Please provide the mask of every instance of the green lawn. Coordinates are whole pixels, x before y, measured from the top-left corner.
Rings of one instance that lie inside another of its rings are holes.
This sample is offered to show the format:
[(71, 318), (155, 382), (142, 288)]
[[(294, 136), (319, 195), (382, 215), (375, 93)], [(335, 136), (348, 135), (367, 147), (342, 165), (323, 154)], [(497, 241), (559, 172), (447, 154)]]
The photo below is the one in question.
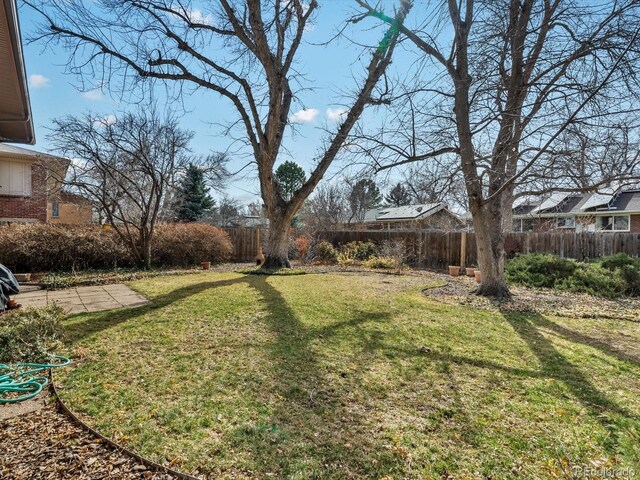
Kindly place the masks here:
[(421, 294), (430, 277), (371, 274), (313, 274), (298, 276), (261, 276), (230, 273), (205, 273), (137, 281), (132, 286), (155, 301), (152, 307), (73, 316), (66, 324), (70, 348), (80, 360), (80, 366), (56, 376), (64, 382), (63, 398), (91, 424), (152, 459), (211, 478), (394, 478), (553, 478), (569, 476), (573, 465), (640, 468), (640, 323), (556, 318), (524, 313), (503, 315), (481, 310), (439, 304)]

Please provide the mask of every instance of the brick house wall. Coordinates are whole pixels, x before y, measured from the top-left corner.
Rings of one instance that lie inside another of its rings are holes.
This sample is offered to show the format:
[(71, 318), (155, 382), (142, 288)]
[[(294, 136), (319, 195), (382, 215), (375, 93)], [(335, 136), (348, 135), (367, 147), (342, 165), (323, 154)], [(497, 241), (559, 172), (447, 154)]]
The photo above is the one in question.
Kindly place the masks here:
[(630, 215), (630, 232), (635, 233), (640, 233), (640, 215)]
[(56, 218), (53, 215), (53, 206), (52, 202), (48, 202), (47, 209), (47, 222), (53, 224), (65, 224), (69, 225), (88, 224), (92, 223), (93, 217), (92, 208), (90, 204), (62, 202), (59, 202), (58, 206), (59, 214)]
[(0, 195), (0, 219), (7, 221), (8, 220), (37, 221), (46, 222), (47, 218), (47, 190), (46, 171), (44, 166), (33, 164), (31, 166), (31, 190), (32, 192), (30, 197), (7, 195)]

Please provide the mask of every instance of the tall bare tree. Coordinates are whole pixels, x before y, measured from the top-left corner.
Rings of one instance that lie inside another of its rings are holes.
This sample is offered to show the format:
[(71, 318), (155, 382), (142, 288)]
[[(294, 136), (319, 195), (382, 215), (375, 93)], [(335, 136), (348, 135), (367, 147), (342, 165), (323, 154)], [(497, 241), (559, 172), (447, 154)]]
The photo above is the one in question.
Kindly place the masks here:
[[(619, 0), (611, 2), (588, 2), (568, 0), (448, 0), (431, 3), (421, 11), (420, 24), (414, 28), (400, 27), (401, 33), (416, 48), (419, 81), (396, 95), (400, 106), (420, 120), (408, 124), (419, 128), (395, 128), (403, 133), (384, 140), (387, 149), (395, 158), (378, 167), (383, 168), (446, 156), (456, 156), (462, 171), (475, 231), (482, 281), (476, 293), (507, 298), (510, 294), (504, 278), (504, 224), (510, 213), (514, 196), (519, 194), (519, 186), (556, 169), (550, 167), (566, 157), (562, 147), (562, 137), (567, 128), (574, 127), (587, 134), (612, 128), (631, 112), (638, 111), (639, 1)], [(389, 23), (394, 21), (363, 0), (358, 0), (364, 12)], [(573, 188), (582, 190), (588, 187), (581, 183)], [(376, 146), (382, 142), (379, 135), (373, 140)]]
[[(270, 222), (267, 256), (263, 266), (269, 268), (288, 266), (288, 229), (295, 214), (326, 172), (367, 105), (381, 102), (375, 88), (390, 63), (397, 42), (399, 29), (412, 5), (412, 0), (400, 0), (400, 5), (379, 45), (373, 48), (348, 110), (316, 159), (316, 166), (302, 186), (288, 200), (281, 197), (273, 169), (281, 150), (297, 88), (303, 88), (305, 80), (295, 69), (299, 48), (319, 3), (315, 0), (219, 0), (208, 5), (196, 15), (190, 3), (179, 0), (111, 0), (84, 5), (82, 0), (25, 0), (26, 4), (39, 12), (44, 20), (36, 38), (66, 46), (71, 56), (69, 67), (71, 72), (90, 77), (101, 76), (108, 86), (116, 79), (144, 87), (152, 80), (175, 86), (180, 93), (189, 86), (208, 90), (227, 99), (236, 110), (237, 118), (232, 124), (240, 128), (256, 165), (265, 210)], [(366, 14), (353, 20), (353, 24), (365, 18)]]
[(306, 227), (312, 231), (327, 230), (334, 228), (347, 222), (349, 214), (349, 205), (346, 196), (345, 190), (338, 182), (332, 183), (325, 182), (318, 187), (312, 197), (308, 199), (303, 208), (303, 221)]
[(78, 192), (90, 199), (100, 211), (101, 215), (129, 247), (133, 257), (141, 267), (151, 267), (151, 248), (156, 224), (163, 208), (171, 208), (170, 194), (178, 177), (182, 174), (188, 165), (198, 162), (211, 175), (214, 170), (219, 179), (223, 179), (225, 173), (223, 156), (214, 155), (205, 160), (190, 155), (189, 144), (193, 134), (179, 127), (176, 118), (162, 119), (152, 110), (124, 113), (116, 117), (104, 117), (88, 114), (79, 117), (69, 116), (54, 120), (51, 134), (47, 136), (54, 147), (73, 160), (66, 178), (61, 180), (70, 190)]

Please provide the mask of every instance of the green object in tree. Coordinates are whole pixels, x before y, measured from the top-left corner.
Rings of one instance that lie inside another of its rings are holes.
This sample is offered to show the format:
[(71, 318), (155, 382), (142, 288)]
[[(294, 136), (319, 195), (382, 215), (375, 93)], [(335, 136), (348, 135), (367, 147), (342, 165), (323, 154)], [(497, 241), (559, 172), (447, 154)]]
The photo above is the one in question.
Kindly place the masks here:
[(285, 200), (290, 200), (295, 192), (297, 190), (302, 187), (302, 186), (306, 180), (306, 174), (300, 165), (292, 161), (286, 161), (277, 168), (275, 172), (275, 176), (281, 196)]
[(208, 192), (203, 170), (195, 164), (191, 163), (188, 168), (177, 189), (176, 208), (176, 216), (179, 221), (188, 222), (195, 222), (200, 220), (213, 209), (215, 202)]

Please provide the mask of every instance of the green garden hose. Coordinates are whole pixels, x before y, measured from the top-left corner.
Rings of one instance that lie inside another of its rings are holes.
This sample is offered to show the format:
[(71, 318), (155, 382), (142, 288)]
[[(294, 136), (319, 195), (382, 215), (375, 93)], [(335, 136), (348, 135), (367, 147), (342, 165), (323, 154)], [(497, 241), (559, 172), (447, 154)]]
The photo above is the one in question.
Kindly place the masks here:
[(13, 365), (0, 364), (0, 404), (21, 402), (37, 396), (48, 383), (48, 378), (44, 375), (36, 375), (42, 373), (49, 369), (66, 366), (72, 362), (69, 358), (61, 356), (53, 356), (51, 363), (20, 363)]

